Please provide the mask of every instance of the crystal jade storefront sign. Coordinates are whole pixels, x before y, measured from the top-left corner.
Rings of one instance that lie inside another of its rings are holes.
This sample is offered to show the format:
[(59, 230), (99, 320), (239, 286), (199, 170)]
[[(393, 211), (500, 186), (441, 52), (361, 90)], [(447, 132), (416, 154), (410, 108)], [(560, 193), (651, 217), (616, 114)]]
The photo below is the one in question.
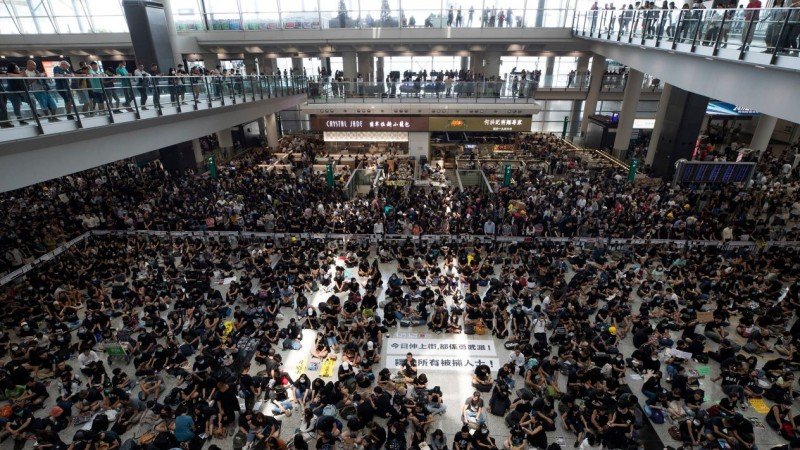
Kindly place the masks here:
[(426, 118), (414, 117), (388, 116), (362, 116), (358, 117), (338, 116), (312, 116), (311, 121), (312, 129), (316, 131), (427, 131), (428, 127), (428, 122)]

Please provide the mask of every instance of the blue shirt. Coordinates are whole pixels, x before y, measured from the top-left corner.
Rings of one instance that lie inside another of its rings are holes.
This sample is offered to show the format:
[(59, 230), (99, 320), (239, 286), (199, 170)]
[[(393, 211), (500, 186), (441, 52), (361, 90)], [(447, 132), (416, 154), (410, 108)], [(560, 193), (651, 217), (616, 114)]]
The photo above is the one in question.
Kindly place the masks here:
[(70, 80), (61, 77), (65, 75), (70, 75), (74, 74), (70, 68), (64, 69), (60, 66), (55, 66), (53, 69), (53, 73), (56, 78), (55, 84), (57, 89), (68, 89)]
[(192, 417), (187, 415), (179, 415), (175, 420), (174, 436), (178, 442), (184, 442), (189, 441), (193, 439), (195, 435), (193, 431), (193, 427), (194, 425)]

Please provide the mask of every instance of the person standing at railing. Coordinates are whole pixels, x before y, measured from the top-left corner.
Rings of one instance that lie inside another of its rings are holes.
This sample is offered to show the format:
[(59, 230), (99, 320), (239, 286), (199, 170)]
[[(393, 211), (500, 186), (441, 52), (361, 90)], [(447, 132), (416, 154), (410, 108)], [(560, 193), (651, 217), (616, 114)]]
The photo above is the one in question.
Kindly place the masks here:
[(762, 4), (760, 0), (750, 0), (746, 7), (744, 14), (744, 20), (743, 29), (741, 37), (742, 41), (742, 46), (737, 49), (739, 50), (747, 50), (753, 38), (754, 33), (760, 17), (760, 9), (762, 8)]
[(149, 72), (152, 83), (153, 95), (153, 102), (155, 107), (160, 110), (161, 109), (160, 96), (161, 94), (159, 85), (163, 74), (161, 72), (157, 64), (153, 63), (150, 68)]
[(69, 90), (71, 81), (67, 78), (74, 76), (73, 72), (70, 67), (70, 65), (67, 61), (63, 60), (58, 63), (60, 64), (53, 68), (53, 72), (55, 79), (55, 86), (57, 91), (64, 101), (66, 116), (68, 120), (72, 120), (75, 118), (72, 114), (72, 102)]
[(455, 21), (456, 27), (461, 27), (463, 23), (462, 24), (463, 20), (462, 10), (460, 6), (457, 9)]
[(178, 65), (176, 71), (178, 77), (177, 90), (178, 97), (181, 104), (186, 104), (185, 99), (186, 88), (185, 83), (188, 73), (185, 69), (182, 63)]
[(102, 80), (103, 87), (105, 88), (105, 95), (109, 97), (109, 104), (112, 98), (114, 101), (114, 105), (113, 109), (114, 113), (120, 113), (120, 98), (117, 92), (115, 84), (115, 72), (110, 67), (105, 70), (104, 76)]
[(509, 7), (506, 12), (506, 19), (507, 27), (513, 27), (513, 20), (514, 18), (513, 14), (513, 10)]
[(177, 83), (178, 81), (177, 76), (177, 72), (175, 68), (169, 68), (168, 73), (168, 79), (167, 81), (168, 85), (168, 89), (170, 97), (170, 102), (174, 105), (178, 105)]
[(134, 76), (138, 79), (138, 89), (140, 96), (140, 101), (139, 105), (141, 109), (146, 110), (149, 108), (146, 105), (148, 98), (148, 86), (150, 79), (150, 75), (145, 69), (144, 64), (139, 63), (137, 68), (134, 72)]
[(74, 70), (74, 74), (79, 77), (72, 86), (73, 90), (73, 94), (77, 94), (78, 99), (81, 104), (81, 113), (87, 114), (91, 114), (90, 112), (93, 108), (93, 103), (90, 97), (89, 92), (88, 75), (89, 77), (89, 67), (85, 61), (80, 61), (78, 69)]
[(467, 25), (468, 27), (472, 27), (473, 24), (474, 12), (475, 11), (474, 6), (470, 6), (469, 10), (468, 11), (468, 20)]
[(190, 78), (189, 78), (192, 88), (195, 101), (198, 100), (201, 92), (201, 88), (200, 84), (202, 79), (201, 78), (202, 73), (200, 72), (200, 68), (197, 66), (190, 68)]
[[(14, 126), (10, 121), (8, 115), (8, 111), (6, 103), (10, 102), (15, 115), (20, 125), (27, 125), (27, 122), (22, 118), (21, 105), (24, 100), (24, 81), (20, 79), (21, 72), (18, 66), (11, 62), (7, 67), (7, 73), (0, 73), (0, 88), (0, 127), (5, 128), (10, 128)], [(4, 83), (3, 79), (7, 79)]]
[(448, 11), (447, 20), (447, 27), (451, 27), (453, 23), (454, 19), (454, 6), (451, 4)]
[[(48, 81), (44, 78), (45, 74), (38, 71), (36, 63), (33, 59), (27, 61), (25, 73), (26, 77), (31, 78), (27, 81), (29, 90), (44, 110), (49, 113), (48, 122), (56, 122), (60, 120), (56, 117), (57, 111), (57, 104), (49, 92), (50, 88)], [(34, 114), (38, 114), (35, 104), (31, 104), (31, 110)]]
[(130, 111), (131, 111), (130, 107), (133, 97), (131, 82), (129, 78), (130, 76), (124, 61), (120, 61), (117, 66), (115, 72), (117, 76), (121, 78), (122, 90), (126, 101), (122, 105)]
[(793, 0), (791, 7), (789, 21), (787, 24), (788, 29), (785, 34), (786, 38), (786, 42), (781, 47), (786, 51), (793, 56), (798, 56), (798, 48), (800, 45), (799, 41), (800, 35), (800, 0)]
[(98, 63), (93, 60), (90, 64), (89, 76), (91, 77), (89, 81), (91, 89), (90, 96), (92, 99), (96, 111), (100, 112), (105, 110), (105, 98), (104, 96), (101, 77), (105, 75), (103, 71), (99, 67)]
[(780, 45), (779, 39), (782, 31), (785, 33), (789, 30), (784, 30), (784, 23), (789, 11), (783, 8), (783, 0), (775, 0), (772, 9), (768, 10), (764, 18), (764, 20), (767, 24), (765, 35), (765, 41), (767, 48), (763, 53), (772, 53), (776, 47)]

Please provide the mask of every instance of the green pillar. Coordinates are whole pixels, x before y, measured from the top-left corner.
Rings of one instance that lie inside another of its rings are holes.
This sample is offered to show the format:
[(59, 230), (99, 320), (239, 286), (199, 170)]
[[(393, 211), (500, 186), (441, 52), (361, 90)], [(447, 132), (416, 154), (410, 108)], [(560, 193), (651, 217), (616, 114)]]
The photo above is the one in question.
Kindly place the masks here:
[(511, 177), (511, 168), (510, 164), (506, 164), (504, 169), (503, 184), (504, 187), (508, 187), (510, 185)]
[(328, 165), (327, 163), (326, 173), (326, 177), (327, 185), (330, 189), (334, 187), (334, 176), (333, 165), (329, 163)]
[(638, 158), (633, 158), (630, 163), (629, 167), (628, 180), (630, 182), (634, 182), (638, 166)]
[(567, 133), (569, 120), (568, 116), (565, 116), (564, 119), (563, 124), (562, 135), (562, 139), (565, 139)]
[(214, 155), (212, 155), (208, 157), (208, 166), (211, 178), (216, 179), (217, 177), (217, 168)]

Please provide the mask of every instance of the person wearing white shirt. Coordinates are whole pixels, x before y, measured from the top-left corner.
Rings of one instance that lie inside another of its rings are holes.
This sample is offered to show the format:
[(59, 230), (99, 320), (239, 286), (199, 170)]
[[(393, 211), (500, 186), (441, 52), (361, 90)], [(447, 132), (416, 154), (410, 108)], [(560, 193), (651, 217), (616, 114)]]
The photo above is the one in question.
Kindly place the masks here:
[(490, 236), (495, 234), (496, 228), (495, 223), (490, 219), (488, 219), (484, 224), (484, 234)]
[(517, 348), (510, 354), (509, 359), (516, 367), (519, 374), (523, 375), (525, 371), (525, 366), (526, 360), (525, 355), (522, 354), (520, 349)]
[(540, 313), (538, 317), (533, 320), (533, 326), (534, 338), (545, 346), (547, 344), (546, 333), (547, 319), (544, 313)]
[(95, 364), (100, 361), (100, 359), (96, 352), (95, 352), (89, 348), (85, 348), (77, 358), (79, 363), (80, 371), (85, 375), (90, 375), (93, 373)]

